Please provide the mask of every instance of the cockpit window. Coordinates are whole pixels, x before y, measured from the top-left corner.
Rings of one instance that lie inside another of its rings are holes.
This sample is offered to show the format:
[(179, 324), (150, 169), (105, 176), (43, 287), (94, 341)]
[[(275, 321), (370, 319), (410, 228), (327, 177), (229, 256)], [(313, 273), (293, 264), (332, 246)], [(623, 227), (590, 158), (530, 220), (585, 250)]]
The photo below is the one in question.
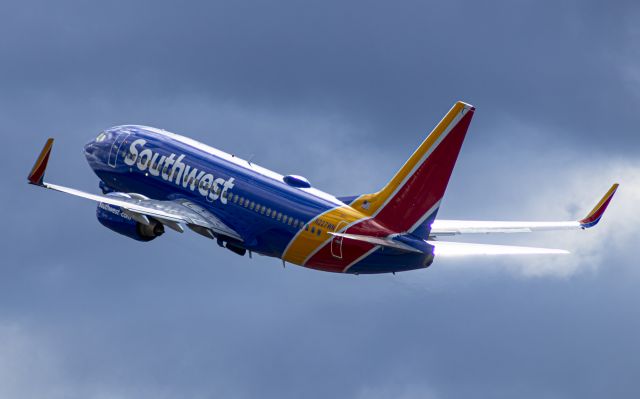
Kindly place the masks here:
[(97, 137), (95, 141), (97, 142), (101, 142), (105, 140), (106, 136), (106, 134), (105, 132), (101, 132)]

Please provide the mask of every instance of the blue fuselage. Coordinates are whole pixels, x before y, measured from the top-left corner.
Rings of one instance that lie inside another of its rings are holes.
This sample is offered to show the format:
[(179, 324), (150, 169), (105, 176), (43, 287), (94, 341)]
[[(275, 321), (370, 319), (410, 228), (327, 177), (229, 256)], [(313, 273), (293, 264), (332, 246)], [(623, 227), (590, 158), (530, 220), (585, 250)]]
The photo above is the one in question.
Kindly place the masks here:
[[(408, 270), (425, 267), (432, 262), (432, 255), (405, 253), (387, 249), (383, 251), (374, 246), (355, 262), (344, 263), (343, 252), (363, 250), (362, 243), (344, 242), (328, 234), (339, 230), (341, 222), (322, 217), (329, 211), (340, 214), (340, 209), (354, 210), (344, 202), (333, 196), (311, 187), (305, 178), (297, 176), (283, 176), (234, 156), (185, 137), (161, 130), (144, 126), (128, 125), (108, 129), (85, 146), (85, 155), (91, 167), (101, 180), (100, 186), (105, 193), (112, 192), (135, 193), (157, 200), (188, 200), (199, 205), (214, 215), (243, 238), (241, 245), (246, 250), (290, 261), (287, 257), (295, 258), (296, 251), (308, 251), (308, 256), (292, 262), (321, 270), (356, 273), (381, 273)], [(388, 235), (392, 233), (374, 222), (369, 225), (372, 233)]]
[[(92, 141), (85, 146), (85, 154), (91, 167), (102, 181), (104, 191), (135, 192), (158, 200), (188, 199), (201, 205), (218, 217), (245, 238), (244, 246), (249, 250), (275, 257), (281, 257), (287, 245), (300, 228), (315, 216), (335, 206), (338, 200), (322, 193), (325, 199), (313, 194), (318, 190), (290, 186), (274, 173), (233, 156), (203, 146), (199, 148), (194, 147), (195, 142), (178, 140), (169, 133), (142, 126), (120, 126), (106, 130), (104, 139)], [(146, 150), (153, 155), (147, 160), (142, 152)], [(134, 163), (131, 155), (132, 150), (138, 153)], [(207, 175), (212, 176), (208, 181), (202, 182)], [(177, 160), (184, 166), (181, 172)], [(175, 161), (169, 165), (168, 159)]]

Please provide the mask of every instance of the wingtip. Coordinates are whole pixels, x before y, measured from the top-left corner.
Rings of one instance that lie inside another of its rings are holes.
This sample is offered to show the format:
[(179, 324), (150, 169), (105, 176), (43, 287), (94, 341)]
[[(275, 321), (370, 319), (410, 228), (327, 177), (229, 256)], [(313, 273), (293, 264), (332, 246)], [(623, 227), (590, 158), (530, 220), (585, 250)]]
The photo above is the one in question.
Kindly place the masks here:
[(49, 158), (54, 140), (53, 138), (49, 138), (46, 142), (28, 176), (28, 180), (30, 184), (39, 185), (43, 185), (44, 177)]
[(615, 193), (619, 186), (619, 183), (614, 183), (597, 204), (586, 217), (579, 221), (582, 228), (589, 228), (595, 226), (599, 222), (602, 217)]

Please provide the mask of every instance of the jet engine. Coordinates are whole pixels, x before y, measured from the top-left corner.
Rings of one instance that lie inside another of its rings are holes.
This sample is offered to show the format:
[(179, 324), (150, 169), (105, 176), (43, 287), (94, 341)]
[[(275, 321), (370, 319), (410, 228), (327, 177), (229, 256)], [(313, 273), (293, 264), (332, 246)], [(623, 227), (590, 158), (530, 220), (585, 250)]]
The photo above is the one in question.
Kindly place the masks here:
[(164, 227), (160, 222), (150, 219), (148, 224), (141, 223), (135, 220), (120, 207), (104, 203), (99, 203), (96, 211), (96, 215), (100, 223), (111, 230), (136, 240), (146, 242), (154, 239), (164, 233)]

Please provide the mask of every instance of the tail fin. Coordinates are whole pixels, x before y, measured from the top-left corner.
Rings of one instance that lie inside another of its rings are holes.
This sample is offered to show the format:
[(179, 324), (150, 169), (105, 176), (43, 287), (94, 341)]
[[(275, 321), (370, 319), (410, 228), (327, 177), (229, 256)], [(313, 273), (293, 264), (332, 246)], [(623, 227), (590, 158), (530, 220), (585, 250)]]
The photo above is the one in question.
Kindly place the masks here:
[(377, 193), (362, 195), (350, 205), (397, 232), (409, 232), (421, 237), (426, 237), (445, 191), (475, 109), (473, 106), (459, 101), (450, 110), (387, 185)]

